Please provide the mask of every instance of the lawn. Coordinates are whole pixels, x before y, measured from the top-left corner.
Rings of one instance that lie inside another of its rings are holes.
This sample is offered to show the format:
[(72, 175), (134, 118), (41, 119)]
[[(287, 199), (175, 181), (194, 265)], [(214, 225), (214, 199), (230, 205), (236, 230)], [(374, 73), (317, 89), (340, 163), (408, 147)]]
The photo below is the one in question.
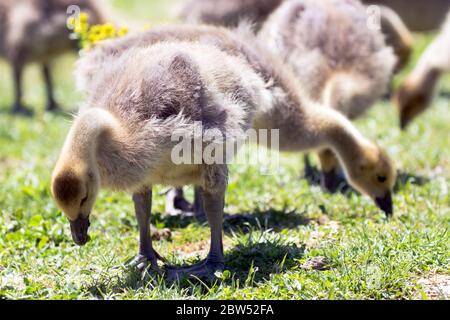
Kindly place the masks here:
[[(70, 124), (70, 116), (44, 114), (45, 93), (37, 66), (29, 66), (26, 75), (26, 104), (33, 107), (37, 114), (32, 120), (8, 116), (7, 109), (12, 102), (12, 83), (7, 65), (1, 62), (0, 70), (0, 298), (69, 299), (168, 299), (176, 298), (219, 299), (444, 299), (450, 283), (449, 236), (450, 208), (450, 109), (449, 103), (450, 77), (443, 78), (440, 94), (430, 111), (416, 120), (406, 132), (399, 131), (397, 114), (390, 102), (379, 102), (357, 125), (365, 135), (379, 142), (396, 162), (401, 177), (396, 187), (394, 219), (388, 221), (369, 199), (353, 193), (330, 195), (301, 178), (303, 163), (301, 154), (282, 155), (279, 175), (262, 176), (254, 165), (232, 165), (225, 211), (229, 214), (242, 214), (246, 220), (228, 220), (225, 225), (225, 250), (227, 270), (215, 284), (209, 285), (196, 281), (170, 284), (161, 279), (144, 279), (126, 263), (137, 253), (138, 245), (137, 225), (130, 196), (126, 194), (101, 192), (92, 215), (91, 240), (85, 247), (76, 247), (71, 238), (68, 222), (56, 207), (49, 190), (50, 174)], [(208, 247), (209, 229), (204, 221), (174, 219), (164, 215), (164, 188), (157, 188), (153, 201), (154, 224), (172, 229), (172, 238), (153, 243), (158, 251), (172, 263), (194, 263), (204, 256)], [(75, 56), (68, 55), (58, 60), (54, 69), (57, 85), (57, 97), (68, 114), (75, 111), (83, 98), (74, 90), (72, 73)], [(171, 20), (165, 13), (171, 1), (135, 1), (115, 0), (109, 2), (129, 16), (150, 20), (154, 23)], [(418, 36), (418, 45), (414, 61), (433, 36)], [(327, 263), (318, 270), (306, 266), (319, 258)]]

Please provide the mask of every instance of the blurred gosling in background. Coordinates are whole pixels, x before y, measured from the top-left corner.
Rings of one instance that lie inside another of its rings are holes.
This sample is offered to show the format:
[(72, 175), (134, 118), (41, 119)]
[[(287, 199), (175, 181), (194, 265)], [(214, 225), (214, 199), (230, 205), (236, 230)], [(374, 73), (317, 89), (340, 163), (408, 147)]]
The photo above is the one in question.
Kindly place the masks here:
[(47, 99), (46, 110), (51, 111), (57, 110), (58, 105), (55, 100), (50, 65), (55, 58), (69, 51), (77, 49), (77, 42), (69, 38), (71, 32), (67, 26), (67, 8), (71, 5), (78, 5), (81, 9), (89, 14), (92, 23), (100, 23), (106, 21), (97, 5), (97, 1), (89, 0), (0, 0), (0, 56), (6, 59), (12, 67), (12, 73), (15, 87), (14, 102), (11, 111), (16, 114), (25, 115), (31, 115), (32, 111), (26, 108), (23, 104), (22, 76), (25, 65), (29, 63), (40, 63), (46, 87)]

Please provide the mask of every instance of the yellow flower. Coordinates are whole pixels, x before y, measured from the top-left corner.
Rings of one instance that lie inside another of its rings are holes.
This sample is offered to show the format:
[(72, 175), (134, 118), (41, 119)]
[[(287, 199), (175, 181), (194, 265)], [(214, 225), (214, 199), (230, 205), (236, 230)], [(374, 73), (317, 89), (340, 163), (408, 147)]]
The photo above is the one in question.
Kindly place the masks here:
[(114, 25), (110, 23), (106, 23), (108, 24), (103, 25), (103, 32), (109, 36), (114, 36), (116, 32)]
[(128, 34), (129, 30), (128, 27), (122, 27), (118, 30), (117, 34), (119, 37), (126, 36), (124, 35)]
[(86, 25), (77, 24), (74, 29), (74, 32), (80, 35), (81, 35), (87, 32), (88, 30), (88, 26)]
[(87, 23), (89, 18), (88, 14), (84, 12), (81, 12), (79, 16), (79, 19), (80, 23)]
[(93, 33), (100, 34), (102, 31), (102, 25), (94, 25), (90, 28), (90, 32)]
[(88, 37), (88, 41), (93, 44), (94, 44), (101, 40), (99, 36), (95, 34), (90, 34)]
[(127, 34), (129, 31), (128, 27), (122, 27), (118, 30), (112, 23), (100, 24), (90, 26), (88, 22), (88, 15), (85, 13), (81, 13), (78, 20), (74, 18), (70, 18), (68, 21), (69, 24), (74, 26), (74, 33), (79, 41), (82, 48), (87, 49), (91, 48), (97, 43), (103, 40), (114, 38), (117, 36), (121, 37)]

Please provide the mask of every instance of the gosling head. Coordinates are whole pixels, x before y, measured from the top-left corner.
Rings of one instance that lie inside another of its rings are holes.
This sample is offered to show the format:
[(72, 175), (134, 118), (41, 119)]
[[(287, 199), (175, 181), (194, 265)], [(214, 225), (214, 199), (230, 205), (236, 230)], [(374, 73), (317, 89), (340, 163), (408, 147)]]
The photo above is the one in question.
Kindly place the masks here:
[(70, 227), (73, 240), (76, 244), (82, 246), (89, 240), (88, 231), (90, 224), (89, 217), (95, 202), (99, 187), (99, 179), (97, 174), (89, 170), (76, 170), (71, 168), (59, 170), (58, 168), (53, 172), (52, 185), (52, 194), (58, 206), (63, 212), (70, 222)]
[(418, 77), (413, 75), (406, 80), (399, 88), (394, 98), (394, 102), (398, 109), (400, 116), (400, 125), (402, 129), (405, 129), (412, 120), (427, 109), (431, 104), (434, 94), (437, 82), (441, 72), (435, 68), (430, 68), (425, 74)]
[(389, 158), (381, 149), (376, 146), (370, 146), (364, 150), (362, 157), (358, 158), (349, 170), (350, 182), (358, 191), (371, 197), (379, 208), (389, 217), (393, 215), (393, 209), (392, 192), (396, 179), (396, 172), (391, 160)]
[(426, 110), (430, 103), (432, 99), (432, 93), (420, 87), (407, 82), (402, 85), (399, 89), (394, 98), (394, 102), (399, 112), (400, 118), (400, 126), (403, 131), (407, 126), (411, 123), (413, 119)]

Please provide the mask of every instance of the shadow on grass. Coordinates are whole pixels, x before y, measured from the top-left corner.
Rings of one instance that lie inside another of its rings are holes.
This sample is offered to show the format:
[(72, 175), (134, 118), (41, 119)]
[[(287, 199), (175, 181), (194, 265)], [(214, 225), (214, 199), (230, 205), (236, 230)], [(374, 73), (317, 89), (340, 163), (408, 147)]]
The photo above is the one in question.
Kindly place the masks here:
[(446, 99), (450, 99), (450, 91), (442, 91), (440, 92), (439, 93), (439, 97), (442, 98)]
[(226, 254), (226, 266), (234, 275), (234, 280), (238, 280), (246, 285), (253, 286), (258, 282), (269, 280), (271, 275), (281, 273), (298, 265), (298, 260), (304, 255), (304, 247), (299, 247), (294, 244), (286, 244), (274, 242), (266, 242), (263, 243), (239, 244)]
[[(244, 233), (248, 233), (252, 228), (269, 229), (276, 231), (280, 231), (284, 229), (293, 229), (301, 225), (306, 225), (310, 223), (311, 219), (307, 218), (304, 214), (293, 211), (271, 209), (266, 211), (257, 211), (250, 213), (228, 214), (224, 214), (224, 220), (223, 227), (225, 233), (239, 232)], [(207, 224), (206, 219), (201, 219), (194, 217), (184, 217), (164, 215), (157, 213), (152, 216), (152, 218), (155, 224), (163, 223), (168, 229), (184, 228), (193, 223), (203, 224)]]
[[(92, 284), (86, 286), (85, 290), (100, 298), (112, 294), (132, 290), (146, 289), (150, 290), (154, 287), (161, 289), (176, 288), (187, 290), (192, 295), (194, 290), (204, 293), (221, 284), (232, 286), (239, 284), (240, 287), (254, 287), (260, 285), (261, 282), (270, 280), (271, 275), (283, 273), (295, 267), (304, 254), (305, 246), (298, 247), (296, 244), (283, 242), (278, 235), (271, 236), (272, 239), (266, 239), (263, 232), (260, 237), (255, 237), (249, 236), (247, 242), (240, 243), (230, 250), (225, 253), (225, 262), (226, 270), (230, 270), (230, 276), (225, 279), (217, 279), (209, 283), (194, 278), (180, 280), (176, 282), (167, 280), (159, 275), (152, 275), (151, 277), (143, 278), (141, 273), (133, 267), (123, 267), (123, 273), (119, 276), (110, 276), (107, 272), (105, 278), (94, 280)], [(195, 263), (199, 261), (189, 261), (189, 263)]]

